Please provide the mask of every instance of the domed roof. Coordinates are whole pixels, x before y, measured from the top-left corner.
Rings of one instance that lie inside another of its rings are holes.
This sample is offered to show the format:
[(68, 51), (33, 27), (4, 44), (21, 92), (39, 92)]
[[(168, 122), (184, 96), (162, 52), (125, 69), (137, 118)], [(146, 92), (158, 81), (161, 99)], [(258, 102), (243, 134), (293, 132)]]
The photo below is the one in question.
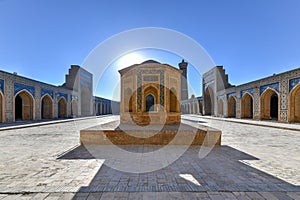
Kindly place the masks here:
[(153, 60), (146, 60), (148, 61), (144, 61), (144, 62), (140, 64), (146, 64), (151, 63), (162, 64), (157, 61)]

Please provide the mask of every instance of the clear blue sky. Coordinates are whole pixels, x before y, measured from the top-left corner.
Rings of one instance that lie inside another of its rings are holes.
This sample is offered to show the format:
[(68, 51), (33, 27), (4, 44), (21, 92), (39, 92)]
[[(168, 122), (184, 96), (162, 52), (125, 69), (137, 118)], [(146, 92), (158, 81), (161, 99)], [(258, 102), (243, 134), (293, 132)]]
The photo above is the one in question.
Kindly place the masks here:
[[(154, 0), (150, 1), (124, 1), (102, 0), (98, 1), (60, 0), (43, 1), (37, 0), (18, 1), (14, 0), (0, 0), (0, 69), (10, 72), (17, 72), (21, 75), (56, 85), (62, 84), (70, 64), (80, 64), (93, 48), (106, 39), (115, 34), (130, 29), (144, 27), (162, 27), (172, 29), (183, 33), (194, 39), (204, 47), (217, 65), (223, 65), (229, 75), (230, 82), (236, 85), (299, 67), (300, 63), (300, 1), (296, 0), (251, 0), (246, 1), (236, 0), (177, 1), (173, 0), (167, 1)], [(200, 89), (201, 80), (190, 80), (195, 85), (196, 95), (200, 95)]]

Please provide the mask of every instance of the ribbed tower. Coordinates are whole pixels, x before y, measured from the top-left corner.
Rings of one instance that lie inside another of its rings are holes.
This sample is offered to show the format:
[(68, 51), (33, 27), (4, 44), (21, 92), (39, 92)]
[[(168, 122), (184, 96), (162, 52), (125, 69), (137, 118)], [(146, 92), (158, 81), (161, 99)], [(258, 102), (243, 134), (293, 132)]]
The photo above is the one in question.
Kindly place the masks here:
[(181, 63), (178, 64), (181, 71), (182, 70), (183, 72), (181, 76), (181, 100), (187, 100), (188, 98), (188, 92), (187, 75), (187, 69), (188, 63), (184, 61), (184, 58)]

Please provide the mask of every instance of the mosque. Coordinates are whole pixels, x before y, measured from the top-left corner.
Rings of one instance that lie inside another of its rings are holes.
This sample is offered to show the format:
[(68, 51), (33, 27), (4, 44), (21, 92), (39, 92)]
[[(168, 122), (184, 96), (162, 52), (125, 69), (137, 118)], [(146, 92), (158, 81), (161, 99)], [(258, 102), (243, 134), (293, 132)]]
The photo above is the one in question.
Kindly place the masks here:
[(0, 70), (0, 123), (10, 123), (18, 121), (31, 121), (49, 119), (66, 118), (70, 118), (96, 115), (111, 114), (114, 107), (118, 108), (120, 103), (103, 98), (93, 96), (93, 75), (78, 65), (71, 65), (69, 72), (66, 76), (64, 85), (56, 86), (45, 83), (20, 76), (15, 73), (10, 73)]
[(181, 102), (181, 108), (183, 113), (187, 113), (209, 115), (221, 117), (227, 117), (243, 119), (243, 118), (259, 120), (272, 120), (280, 122), (300, 122), (300, 68), (277, 74), (237, 86), (231, 85), (228, 81), (228, 77), (223, 66), (217, 66), (202, 75), (202, 81), (203, 93), (202, 97), (195, 98), (194, 96)]
[[(46, 119), (69, 118), (108, 114), (120, 112), (121, 122), (128, 122), (128, 118), (138, 124), (147, 124), (149, 120), (161, 122), (159, 112), (164, 108), (167, 112), (167, 122), (171, 124), (179, 123), (181, 113), (208, 115), (222, 117), (245, 118), (259, 120), (275, 120), (281, 122), (300, 122), (300, 68), (274, 75), (237, 86), (231, 85), (228, 81), (228, 76), (222, 66), (217, 66), (202, 75), (203, 97), (188, 96), (187, 77), (187, 71), (188, 63), (184, 61), (180, 62), (178, 68), (152, 60), (141, 63), (143, 70), (137, 71), (134, 65), (119, 71), (122, 77), (121, 100), (127, 102), (120, 106), (120, 102), (93, 96), (93, 75), (78, 65), (71, 65), (63, 85), (57, 86), (45, 83), (0, 70), (0, 123), (10, 123), (18, 121), (32, 121)], [(143, 83), (143, 87), (139, 86)]]

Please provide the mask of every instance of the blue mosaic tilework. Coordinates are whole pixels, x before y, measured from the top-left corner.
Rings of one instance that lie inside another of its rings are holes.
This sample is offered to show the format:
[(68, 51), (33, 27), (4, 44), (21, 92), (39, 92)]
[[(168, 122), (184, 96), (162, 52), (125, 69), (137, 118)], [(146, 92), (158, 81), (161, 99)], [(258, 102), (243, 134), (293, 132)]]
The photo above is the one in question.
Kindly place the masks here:
[(291, 91), (299, 82), (300, 84), (300, 77), (298, 78), (296, 78), (289, 80), (289, 91)]
[(232, 92), (232, 93), (227, 94), (227, 98), (228, 100), (231, 96), (236, 97), (236, 92)]
[(1, 80), (0, 78), (0, 92), (1, 90), (4, 95), (4, 80)]
[(68, 102), (68, 95), (64, 93), (58, 92), (57, 95), (57, 100), (58, 100), (62, 97), (64, 97)]
[(251, 94), (253, 97), (253, 88), (249, 88), (249, 89), (242, 90), (241, 92), (241, 96), (242, 98), (244, 94), (247, 93)]
[(53, 98), (53, 91), (52, 90), (48, 90), (43, 88), (41, 90), (41, 97), (45, 95), (45, 94), (49, 94), (47, 95), (51, 96), (52, 100)]
[(160, 105), (163, 106), (164, 106), (164, 71), (162, 70), (142, 70), (140, 71), (139, 71), (137, 79), (138, 87), (137, 91), (138, 99), (138, 106), (140, 110), (142, 107), (142, 74), (160, 74)]
[(260, 86), (260, 96), (267, 88), (271, 88), (277, 91), (278, 93), (279, 91), (279, 82), (275, 82), (277, 83), (267, 84), (269, 85)]
[(78, 100), (78, 96), (71, 95), (71, 100)]
[(33, 86), (29, 86), (22, 84), (18, 83), (14, 83), (14, 95), (16, 95), (19, 91), (23, 90), (27, 90), (28, 92), (32, 94), (33, 97), (34, 95), (35, 90)]

